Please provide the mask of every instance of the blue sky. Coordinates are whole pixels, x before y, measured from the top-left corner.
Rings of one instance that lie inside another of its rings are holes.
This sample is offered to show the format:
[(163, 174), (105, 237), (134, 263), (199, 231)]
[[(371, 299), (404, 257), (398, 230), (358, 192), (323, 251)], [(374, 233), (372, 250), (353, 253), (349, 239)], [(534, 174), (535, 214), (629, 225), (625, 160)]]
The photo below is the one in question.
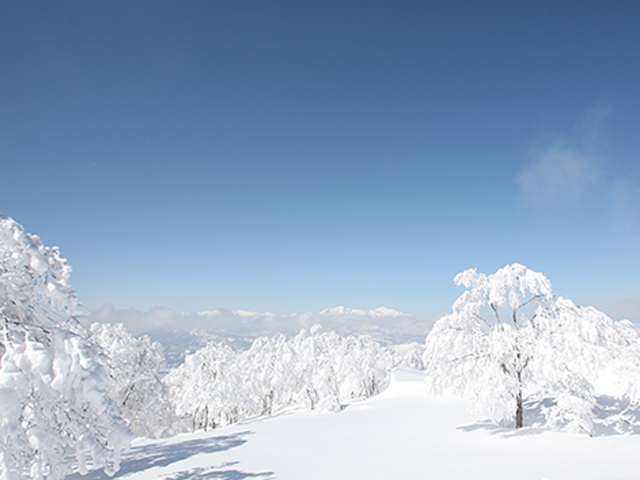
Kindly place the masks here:
[(446, 312), (461, 291), (452, 282), (455, 273), (474, 266), (487, 274), (516, 261), (548, 275), (556, 293), (613, 314), (640, 320), (640, 61), (640, 6), (635, 2), (544, 2), (236, 1), (24, 2), (0, 0), (0, 211), (13, 217), (49, 245), (59, 245), (74, 268), (72, 283), (89, 310), (108, 304), (122, 309), (164, 307), (186, 312), (223, 308), (288, 313), (319, 310), (338, 305), (367, 309), (383, 305), (424, 318)]

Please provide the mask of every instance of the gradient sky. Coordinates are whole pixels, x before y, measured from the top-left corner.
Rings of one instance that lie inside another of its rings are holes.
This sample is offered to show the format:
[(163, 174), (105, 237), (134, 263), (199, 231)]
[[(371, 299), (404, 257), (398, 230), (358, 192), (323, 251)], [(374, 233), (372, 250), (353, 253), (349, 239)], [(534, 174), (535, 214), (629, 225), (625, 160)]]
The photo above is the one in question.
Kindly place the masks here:
[(58, 245), (73, 267), (72, 283), (85, 306), (147, 309), (157, 306), (188, 312), (221, 308), (294, 313), (341, 305), (366, 309), (384, 306), (427, 318), (447, 311), (461, 290), (452, 283), (455, 273), (474, 266), (487, 274), (516, 261), (548, 275), (556, 293), (620, 316), (640, 319), (640, 3), (633, 1), (463, 1), (223, 1), (29, 2), (0, 0), (0, 212), (11, 216), (50, 245)]

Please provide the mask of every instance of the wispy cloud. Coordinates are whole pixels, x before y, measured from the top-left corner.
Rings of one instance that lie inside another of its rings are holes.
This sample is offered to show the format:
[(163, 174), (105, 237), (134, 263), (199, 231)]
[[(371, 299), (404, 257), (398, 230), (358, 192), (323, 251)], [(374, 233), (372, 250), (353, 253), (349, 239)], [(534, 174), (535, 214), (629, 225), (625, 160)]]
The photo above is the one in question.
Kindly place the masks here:
[(576, 201), (582, 197), (586, 190), (598, 180), (601, 174), (601, 165), (603, 158), (603, 145), (606, 134), (605, 122), (612, 112), (608, 104), (598, 104), (586, 111), (569, 132), (553, 135), (545, 141), (538, 141), (539, 146), (533, 149), (531, 153), (532, 160), (520, 173), (517, 179), (523, 196), (528, 203), (537, 208), (550, 208)]

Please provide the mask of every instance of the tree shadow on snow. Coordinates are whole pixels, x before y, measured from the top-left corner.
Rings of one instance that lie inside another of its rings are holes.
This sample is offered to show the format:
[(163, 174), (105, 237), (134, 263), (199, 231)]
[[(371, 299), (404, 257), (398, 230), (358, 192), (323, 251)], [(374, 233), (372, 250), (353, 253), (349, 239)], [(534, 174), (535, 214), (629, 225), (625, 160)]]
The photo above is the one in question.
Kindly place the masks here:
[[(177, 443), (166, 443), (162, 442), (132, 447), (122, 458), (121, 467), (114, 477), (110, 477), (100, 470), (92, 471), (84, 475), (77, 474), (67, 475), (66, 480), (108, 480), (112, 478), (120, 478), (129, 474), (157, 467), (164, 467), (189, 458), (196, 455), (213, 453), (228, 450), (242, 445), (248, 441), (244, 438), (254, 432), (245, 431), (230, 435), (224, 435), (193, 439)], [(219, 470), (232, 464), (227, 463), (219, 467), (198, 468), (183, 472), (179, 472), (168, 478), (175, 480), (198, 479), (214, 479), (237, 480), (248, 478), (271, 476), (272, 472), (267, 472), (256, 474), (247, 473), (236, 470)]]
[(516, 430), (512, 427), (501, 426), (496, 424), (489, 420), (484, 420), (474, 424), (457, 427), (457, 429), (467, 432), (471, 432), (481, 430), (493, 435), (498, 435), (506, 437), (517, 436), (524, 436), (537, 435), (546, 430), (538, 426), (526, 426), (523, 428)]
[(249, 473), (227, 468), (239, 462), (230, 462), (216, 467), (197, 467), (191, 470), (177, 473), (166, 477), (165, 480), (212, 480), (216, 479), (221, 480), (242, 480), (252, 478), (273, 478), (274, 472)]
[[(625, 434), (635, 435), (640, 433), (640, 406), (631, 404), (628, 399), (624, 399), (602, 395), (596, 397), (596, 404), (593, 411), (594, 415), (594, 436), (605, 436)], [(552, 430), (547, 425), (546, 413), (555, 403), (551, 398), (525, 402), (524, 409), (524, 427), (515, 431), (512, 426), (497, 425), (489, 420), (484, 420), (474, 424), (458, 427), (458, 429), (468, 432), (483, 430), (490, 434), (507, 437), (537, 435), (545, 431)]]
[(640, 406), (631, 404), (628, 399), (622, 399), (610, 396), (603, 395), (597, 397), (597, 403), (594, 412), (596, 416), (595, 427), (595, 436), (600, 436), (626, 434), (640, 434)]

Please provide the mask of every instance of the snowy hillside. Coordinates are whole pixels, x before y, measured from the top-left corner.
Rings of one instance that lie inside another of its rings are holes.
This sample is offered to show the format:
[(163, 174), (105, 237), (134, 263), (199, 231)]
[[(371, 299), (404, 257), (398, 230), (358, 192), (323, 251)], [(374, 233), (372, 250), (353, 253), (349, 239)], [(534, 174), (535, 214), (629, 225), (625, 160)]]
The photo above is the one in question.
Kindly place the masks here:
[[(429, 399), (425, 396), (422, 372), (404, 369), (395, 372), (390, 387), (380, 395), (349, 406), (340, 413), (319, 414), (308, 412), (294, 412), (206, 432), (186, 434), (163, 440), (135, 440), (116, 477), (134, 480), (169, 479), (278, 479), (282, 480), (435, 479), (513, 480), (614, 479), (637, 479), (640, 475), (640, 435), (609, 435), (603, 429), (594, 437), (524, 428), (518, 432), (478, 421), (467, 413), (462, 400), (448, 397)], [(84, 476), (72, 475), (70, 479), (108, 479), (101, 471)]]
[[(116, 471), (118, 478), (180, 479), (247, 478), (315, 479), (478, 478), (595, 478), (638, 478), (640, 431), (640, 340), (630, 321), (615, 321), (592, 307), (580, 307), (568, 299), (554, 295), (547, 277), (520, 264), (507, 265), (489, 276), (468, 268), (453, 280), (467, 289), (452, 306), (452, 312), (438, 319), (424, 344), (414, 343), (385, 348), (370, 336), (354, 336), (324, 329), (319, 323), (290, 337), (284, 334), (256, 337), (246, 350), (215, 340), (185, 356), (183, 364), (166, 370), (161, 346), (147, 336), (135, 337), (121, 324), (94, 323), (87, 329), (77, 319), (77, 298), (68, 281), (71, 268), (57, 248), (48, 247), (9, 217), (0, 217), (0, 314), (3, 319), (0, 347), (0, 480), (60, 480), (70, 473), (96, 480)], [(317, 316), (361, 330), (374, 319), (402, 323), (404, 314), (385, 308), (363, 311), (339, 307), (320, 312)], [(257, 314), (242, 311), (232, 314), (250, 320)], [(446, 396), (428, 397), (448, 392), (460, 395), (465, 401)], [(139, 437), (127, 452), (133, 433)], [(468, 415), (467, 406), (482, 414)], [(396, 369), (400, 365), (424, 370)]]

